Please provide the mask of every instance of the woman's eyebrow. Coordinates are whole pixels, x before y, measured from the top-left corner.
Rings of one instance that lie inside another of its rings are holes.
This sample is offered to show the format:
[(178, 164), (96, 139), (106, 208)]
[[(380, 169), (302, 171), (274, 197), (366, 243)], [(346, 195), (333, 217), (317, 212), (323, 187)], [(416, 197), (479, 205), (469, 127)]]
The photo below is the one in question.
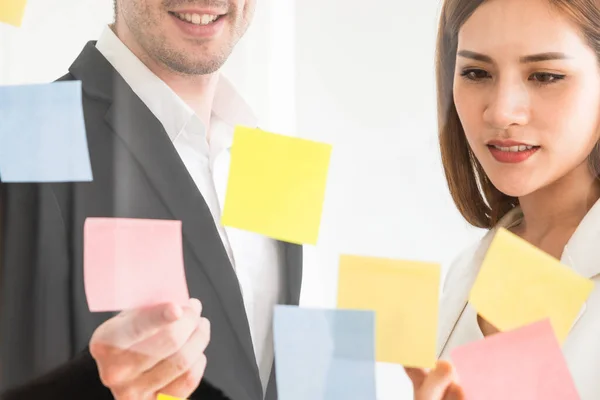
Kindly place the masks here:
[[(546, 53), (541, 53), (524, 56), (519, 58), (520, 63), (532, 63), (545, 61), (569, 59), (573, 58), (564, 53), (560, 52), (544, 52)], [(457, 54), (462, 57), (471, 59), (491, 64), (495, 64), (493, 58), (484, 54), (468, 50), (460, 50)]]
[(564, 53), (560, 52), (549, 52), (545, 53), (541, 53), (520, 57), (520, 63), (531, 63), (544, 61), (559, 60), (569, 59), (573, 58)]
[(457, 54), (462, 57), (471, 59), (491, 64), (495, 63), (494, 62), (492, 58), (486, 55), (472, 51), (468, 50), (459, 50)]

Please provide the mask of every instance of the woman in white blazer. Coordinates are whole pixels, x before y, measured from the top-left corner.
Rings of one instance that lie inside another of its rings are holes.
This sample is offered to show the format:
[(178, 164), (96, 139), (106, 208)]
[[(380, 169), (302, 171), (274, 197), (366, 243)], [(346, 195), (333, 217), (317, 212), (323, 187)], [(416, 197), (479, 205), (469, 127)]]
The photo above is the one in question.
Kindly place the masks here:
[(407, 369), (417, 400), (460, 399), (464, 397), (449, 362), (449, 354), (454, 347), (479, 340), (498, 331), (481, 318), (468, 302), (468, 296), (490, 242), (499, 226), (507, 229), (560, 260), (584, 277), (594, 280), (595, 288), (563, 345), (563, 352), (582, 400), (600, 400), (600, 201), (600, 53), (600, 0), (444, 0), (437, 42), (437, 68), (439, 133), (442, 158), (451, 194), (463, 217), (474, 226), (489, 229), (483, 240), (460, 256), (451, 268), (442, 293), (438, 356), (441, 360), (433, 370)]

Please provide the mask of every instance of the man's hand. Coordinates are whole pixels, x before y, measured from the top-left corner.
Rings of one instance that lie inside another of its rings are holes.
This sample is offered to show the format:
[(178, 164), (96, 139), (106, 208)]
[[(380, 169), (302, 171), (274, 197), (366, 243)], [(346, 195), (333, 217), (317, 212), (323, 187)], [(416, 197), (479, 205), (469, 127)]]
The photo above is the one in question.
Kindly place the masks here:
[(111, 390), (116, 400), (156, 400), (158, 392), (182, 398), (188, 398), (197, 388), (205, 371), (206, 359), (204, 352), (210, 340), (210, 322), (205, 318), (201, 318), (201, 304), (197, 299), (193, 299), (184, 307), (167, 304), (146, 309), (123, 312), (107, 321), (96, 329), (90, 342), (90, 352), (96, 361), (102, 383)]

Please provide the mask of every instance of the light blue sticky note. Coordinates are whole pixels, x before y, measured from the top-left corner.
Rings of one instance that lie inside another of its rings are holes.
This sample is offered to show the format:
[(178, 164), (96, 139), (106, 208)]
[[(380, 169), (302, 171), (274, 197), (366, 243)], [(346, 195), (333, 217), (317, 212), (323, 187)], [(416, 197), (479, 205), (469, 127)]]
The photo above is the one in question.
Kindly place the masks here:
[(309, 309), (292, 306), (276, 306), (274, 317), (275, 363), (279, 400), (346, 400), (351, 399), (376, 400), (375, 371), (375, 313), (370, 311)]
[(81, 81), (68, 81), (44, 84), (0, 86), (0, 179), (4, 182), (66, 182), (91, 181), (92, 177), (82, 105)]

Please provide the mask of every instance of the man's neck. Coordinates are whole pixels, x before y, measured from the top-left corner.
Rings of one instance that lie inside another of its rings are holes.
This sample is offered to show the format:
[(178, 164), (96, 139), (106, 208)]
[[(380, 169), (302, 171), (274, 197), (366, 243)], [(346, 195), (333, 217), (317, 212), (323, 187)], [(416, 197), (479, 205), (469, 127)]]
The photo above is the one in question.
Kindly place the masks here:
[(212, 110), (219, 77), (218, 73), (214, 73), (209, 75), (195, 76), (185, 76), (164, 72), (160, 74), (156, 71), (150, 68), (153, 72), (171, 88), (197, 115), (206, 127), (208, 139), (209, 128)]
[(196, 114), (205, 125), (207, 134), (207, 141), (209, 138), (208, 134), (213, 103), (216, 92), (219, 76), (218, 72), (206, 75), (186, 75), (175, 72), (171, 70), (167, 67), (151, 58), (137, 42), (129, 30), (121, 23), (110, 25), (111, 28), (119, 38), (152, 72), (169, 86)]

